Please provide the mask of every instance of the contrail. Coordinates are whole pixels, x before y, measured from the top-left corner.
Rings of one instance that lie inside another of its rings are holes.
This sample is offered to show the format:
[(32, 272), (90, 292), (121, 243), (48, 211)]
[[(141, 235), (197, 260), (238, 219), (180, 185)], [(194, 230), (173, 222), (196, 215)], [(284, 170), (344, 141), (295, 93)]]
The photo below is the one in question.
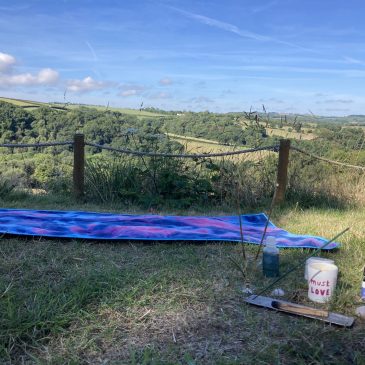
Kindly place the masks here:
[(92, 54), (94, 61), (97, 62), (99, 61), (94, 49), (93, 48), (89, 42), (87, 41), (85, 41), (85, 42), (89, 49)]
[(102, 78), (102, 74), (100, 71), (98, 66), (99, 60), (94, 49), (91, 44), (87, 41), (85, 41), (85, 42), (91, 53), (93, 57), (93, 61), (95, 62), (95, 67), (91, 69), (94, 74), (95, 74), (97, 78)]
[(206, 25), (224, 30), (235, 34), (243, 38), (253, 39), (258, 41), (269, 42), (286, 45), (292, 47), (301, 49), (307, 51), (314, 51), (312, 50), (293, 43), (280, 40), (253, 32), (246, 30), (241, 29), (234, 25), (211, 18), (207, 17), (203, 15), (193, 13), (174, 7), (169, 7), (178, 12), (188, 18), (195, 20), (200, 23)]

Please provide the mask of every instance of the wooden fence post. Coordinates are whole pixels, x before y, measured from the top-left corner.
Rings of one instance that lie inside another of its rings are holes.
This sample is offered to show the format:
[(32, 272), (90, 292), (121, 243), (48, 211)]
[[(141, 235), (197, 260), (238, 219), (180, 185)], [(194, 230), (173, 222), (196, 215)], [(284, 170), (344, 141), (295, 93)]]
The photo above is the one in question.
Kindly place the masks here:
[(84, 196), (84, 145), (85, 147), (84, 140), (84, 134), (74, 134), (74, 143), (73, 147), (74, 153), (73, 176), (73, 187), (74, 197), (78, 200), (82, 200)]
[(277, 173), (277, 179), (275, 199), (274, 204), (278, 204), (282, 203), (285, 199), (285, 195), (287, 183), (287, 179), (288, 179), (287, 175), (289, 159), (290, 141), (289, 139), (280, 139), (279, 155)]

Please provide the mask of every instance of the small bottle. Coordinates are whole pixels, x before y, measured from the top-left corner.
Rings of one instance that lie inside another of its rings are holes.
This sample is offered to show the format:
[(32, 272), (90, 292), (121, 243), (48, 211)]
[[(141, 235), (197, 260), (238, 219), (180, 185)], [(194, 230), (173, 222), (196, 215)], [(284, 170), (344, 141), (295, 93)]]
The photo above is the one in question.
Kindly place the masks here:
[(364, 266), (363, 277), (361, 290), (360, 297), (361, 295), (361, 300), (364, 301), (365, 301), (365, 268)]
[(263, 272), (264, 276), (269, 277), (275, 277), (279, 276), (279, 250), (276, 246), (276, 241), (275, 237), (267, 237), (265, 246), (263, 250), (263, 259), (262, 263), (263, 267)]

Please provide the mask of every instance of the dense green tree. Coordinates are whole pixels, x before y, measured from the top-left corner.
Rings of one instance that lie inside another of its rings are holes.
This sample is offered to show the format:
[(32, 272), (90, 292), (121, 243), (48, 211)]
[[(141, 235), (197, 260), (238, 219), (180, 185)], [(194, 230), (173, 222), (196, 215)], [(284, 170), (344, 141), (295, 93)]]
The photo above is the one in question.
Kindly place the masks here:
[(3, 143), (7, 142), (20, 141), (27, 135), (31, 132), (31, 126), (34, 119), (33, 115), (23, 109), (4, 102), (0, 102), (0, 141)]

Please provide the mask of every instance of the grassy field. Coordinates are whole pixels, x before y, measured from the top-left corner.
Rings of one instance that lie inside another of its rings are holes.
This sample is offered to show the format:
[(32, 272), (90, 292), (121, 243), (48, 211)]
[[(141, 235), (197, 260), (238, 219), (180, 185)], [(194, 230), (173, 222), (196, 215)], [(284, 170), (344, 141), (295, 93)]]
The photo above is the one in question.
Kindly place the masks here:
[[(238, 364), (365, 364), (365, 324), (358, 319), (353, 329), (341, 329), (310, 320), (247, 306), (243, 302), (244, 279), (231, 261), (241, 259), (240, 244), (217, 243), (213, 244), (121, 242), (117, 243), (58, 240), (2, 238), (0, 244), (0, 363), (8, 364)], [(293, 232), (320, 235), (328, 238), (349, 225), (352, 231), (342, 238), (342, 249), (323, 255), (334, 259), (340, 270), (336, 296), (329, 306), (332, 310), (351, 315), (358, 304), (358, 296), (365, 259), (365, 210), (302, 210), (299, 205), (276, 210), (273, 217), (274, 223)], [(19, 202), (1, 204), (8, 207), (27, 207), (49, 209), (70, 209), (123, 211), (118, 207), (68, 204), (62, 199), (41, 196)], [(300, 303), (308, 303), (302, 268), (279, 285), (286, 291), (285, 298)], [(261, 266), (253, 258), (256, 247), (247, 246), (250, 259), (248, 276), (252, 286), (258, 290), (270, 281), (261, 275)], [(306, 250), (282, 250), (280, 254), (281, 270), (286, 270), (308, 254)], [(163, 213), (197, 214), (193, 211), (169, 211)], [(233, 213), (211, 211), (206, 214)]]
[[(175, 134), (167, 133), (170, 138), (179, 142), (184, 145), (186, 153), (197, 153), (195, 154), (204, 153), (214, 153), (229, 152), (233, 151), (244, 150), (248, 147), (240, 146), (230, 146), (219, 144), (219, 142), (206, 139), (184, 136)], [(237, 155), (229, 156), (225, 157), (226, 159), (239, 160), (244, 160), (257, 161), (262, 159), (266, 157), (271, 154), (275, 154), (274, 152), (268, 151), (258, 151), (253, 153)]]
[(14, 105), (17, 106), (31, 108), (33, 107), (36, 108), (42, 105), (47, 105), (49, 104), (38, 102), (29, 101), (25, 100), (15, 99), (10, 98), (0, 97), (0, 101), (6, 102)]
[(119, 112), (125, 114), (136, 116), (140, 118), (154, 118), (166, 116), (163, 114), (153, 113), (148, 111), (131, 109), (125, 108), (118, 108), (102, 106), (88, 105), (83, 105), (69, 104), (65, 106), (65, 104), (49, 103), (38, 102), (25, 100), (16, 99), (10, 98), (0, 97), (0, 101), (6, 102), (11, 104), (25, 108), (29, 110), (39, 108), (37, 107), (45, 106), (57, 109), (73, 109), (78, 108), (82, 106), (93, 108), (100, 110), (106, 110), (106, 109)]
[(205, 143), (211, 145), (213, 144), (216, 145), (224, 146), (217, 141), (206, 139), (193, 137), (180, 135), (171, 133), (167, 133), (165, 134), (173, 139), (176, 139), (189, 141), (193, 141), (198, 142), (202, 144)]
[[(138, 117), (141, 118), (153, 118), (166, 117), (166, 115), (164, 114), (155, 113), (143, 110), (131, 109), (127, 108), (109, 107), (108, 110), (116, 111), (125, 114), (133, 115)], [(99, 110), (106, 110), (107, 108), (103, 106), (94, 106), (90, 105), (90, 106)]]

